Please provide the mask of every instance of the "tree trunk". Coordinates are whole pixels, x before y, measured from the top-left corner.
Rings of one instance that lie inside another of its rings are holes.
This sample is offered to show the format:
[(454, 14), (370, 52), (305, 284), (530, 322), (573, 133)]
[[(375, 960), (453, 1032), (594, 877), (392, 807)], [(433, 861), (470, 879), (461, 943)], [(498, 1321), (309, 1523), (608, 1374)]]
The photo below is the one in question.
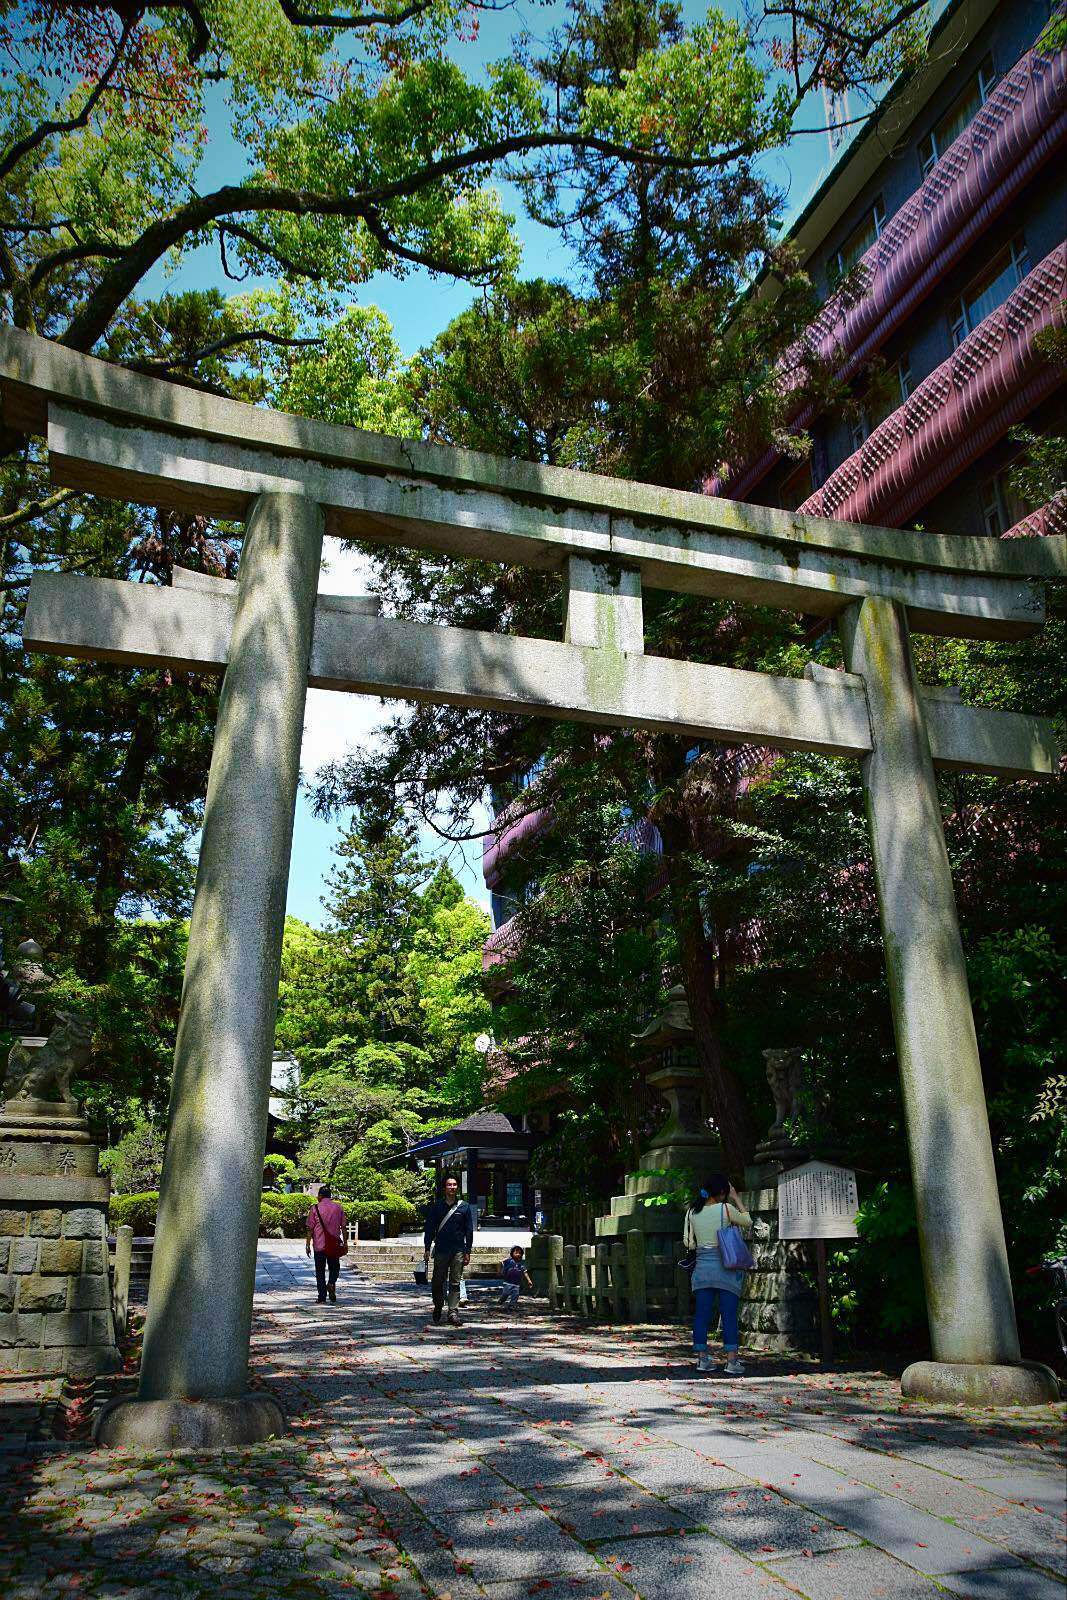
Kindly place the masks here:
[(744, 1166), (751, 1154), (753, 1141), (747, 1109), (738, 1080), (723, 1060), (721, 1039), (722, 1001), (717, 980), (715, 960), (705, 930), (699, 895), (685, 859), (684, 823), (669, 817), (659, 819), (673, 913), (678, 940), (681, 972), (693, 1026), (698, 1061), (705, 1075), (712, 1114), (723, 1145), (724, 1157), (730, 1175), (740, 1184)]

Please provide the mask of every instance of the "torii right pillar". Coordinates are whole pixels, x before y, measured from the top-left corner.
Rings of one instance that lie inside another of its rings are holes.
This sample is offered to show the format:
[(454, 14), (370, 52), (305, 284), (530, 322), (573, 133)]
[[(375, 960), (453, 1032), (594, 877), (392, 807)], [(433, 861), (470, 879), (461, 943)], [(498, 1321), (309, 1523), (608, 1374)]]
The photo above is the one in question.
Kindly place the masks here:
[(902, 1392), (909, 1397), (994, 1405), (1036, 1404), (1058, 1398), (1058, 1384), (1050, 1368), (1020, 1362), (1020, 1349), (983, 1082), (952, 882), (922, 701), (915, 674), (907, 615), (899, 602), (878, 598), (855, 603), (842, 617), (841, 630), (846, 668), (865, 680), (874, 745), (862, 768), (908, 1137), (933, 1358), (910, 1365), (902, 1377)]

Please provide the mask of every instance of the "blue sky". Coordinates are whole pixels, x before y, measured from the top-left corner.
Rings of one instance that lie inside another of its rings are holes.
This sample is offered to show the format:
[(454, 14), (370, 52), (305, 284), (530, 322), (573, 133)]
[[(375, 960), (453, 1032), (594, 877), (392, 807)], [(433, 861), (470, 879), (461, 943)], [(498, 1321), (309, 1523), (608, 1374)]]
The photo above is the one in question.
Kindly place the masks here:
[[(479, 293), (468, 285), (435, 278), (418, 269), (402, 280), (382, 273), (358, 290), (359, 303), (379, 305), (389, 316), (402, 349), (408, 356), (433, 339)], [(373, 698), (310, 690), (301, 763), (307, 778), (324, 762), (371, 738), (389, 709)], [(314, 818), (305, 790), (298, 801), (288, 899), (289, 912), (316, 925), (324, 920), (321, 899), (336, 840), (347, 818), (327, 822)], [(483, 13), (478, 41), (455, 44), (454, 54), (472, 76), (508, 52), (510, 40), (521, 29), (543, 39), (565, 12), (563, 4), (531, 5), (520, 2), (509, 10)], [(811, 133), (768, 161), (768, 173), (787, 194), (787, 217), (796, 214), (828, 168), (831, 152), (825, 134)], [(504, 203), (516, 216), (516, 230), (523, 248), (522, 274), (575, 281), (574, 262), (557, 234), (527, 220), (515, 192), (501, 184)], [(233, 290), (222, 273), (214, 245), (187, 253), (176, 270), (155, 270), (141, 286), (141, 293), (209, 287)], [(222, 99), (208, 111), (210, 161), (200, 180), (210, 186), (241, 177), (243, 153), (230, 136)], [(489, 904), (480, 870), (481, 840), (460, 848), (449, 846), (425, 828), (422, 837), (427, 855), (446, 855), (473, 899)], [(359, 593), (367, 586), (360, 559), (332, 546), (319, 589), (337, 593)], [(825, 119), (821, 97), (803, 110), (799, 124), (819, 128)], [(705, 8), (686, 0), (685, 13), (693, 21), (704, 15)], [(482, 812), (471, 819), (475, 831), (485, 828), (488, 818)], [(240, 288), (256, 287), (252, 279)]]

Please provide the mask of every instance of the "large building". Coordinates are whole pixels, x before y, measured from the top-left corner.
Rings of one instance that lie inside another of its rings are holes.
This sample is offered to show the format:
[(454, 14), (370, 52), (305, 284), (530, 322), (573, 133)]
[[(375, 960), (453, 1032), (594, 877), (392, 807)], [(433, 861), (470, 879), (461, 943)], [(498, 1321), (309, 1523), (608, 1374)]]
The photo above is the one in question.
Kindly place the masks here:
[[(799, 388), (799, 376), (811, 354), (849, 385), (850, 399), (832, 413), (817, 415), (797, 402), (791, 426), (811, 434), (812, 451), (801, 465), (770, 447), (706, 486), (713, 493), (860, 522), (994, 536), (1067, 532), (1067, 497), (1043, 506), (1023, 506), (1012, 489), (1008, 468), (1023, 447), (1011, 435), (1021, 425), (1040, 432), (1064, 433), (1066, 367), (1042, 350), (1042, 332), (1064, 326), (1067, 270), (1067, 51), (1035, 48), (1055, 8), (1040, 0), (959, 0), (942, 8), (922, 67), (897, 82), (847, 144), (841, 139), (835, 161), (787, 233), (823, 298), (821, 310), (779, 371), (784, 389)], [(483, 953), (486, 972), (505, 961), (514, 936), (511, 921), (522, 899), (536, 890), (523, 867), (523, 852), (551, 821), (551, 813), (519, 802), (485, 841), (483, 869), (494, 907), (494, 930)], [(840, 124), (849, 122), (853, 107), (832, 107)], [(751, 292), (773, 294), (770, 281)]]

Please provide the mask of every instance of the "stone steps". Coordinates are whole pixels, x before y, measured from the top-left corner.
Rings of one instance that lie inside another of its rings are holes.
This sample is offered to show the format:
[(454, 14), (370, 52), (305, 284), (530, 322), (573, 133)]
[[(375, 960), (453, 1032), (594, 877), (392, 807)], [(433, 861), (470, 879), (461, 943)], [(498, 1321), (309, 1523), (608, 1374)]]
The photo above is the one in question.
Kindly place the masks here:
[[(413, 1272), (424, 1265), (423, 1251), (395, 1247), (352, 1244), (343, 1265), (346, 1269), (358, 1271), (361, 1276), (377, 1281), (411, 1281)], [(505, 1253), (502, 1249), (476, 1249), (472, 1253), (470, 1265), (465, 1271), (468, 1278), (496, 1278)]]

